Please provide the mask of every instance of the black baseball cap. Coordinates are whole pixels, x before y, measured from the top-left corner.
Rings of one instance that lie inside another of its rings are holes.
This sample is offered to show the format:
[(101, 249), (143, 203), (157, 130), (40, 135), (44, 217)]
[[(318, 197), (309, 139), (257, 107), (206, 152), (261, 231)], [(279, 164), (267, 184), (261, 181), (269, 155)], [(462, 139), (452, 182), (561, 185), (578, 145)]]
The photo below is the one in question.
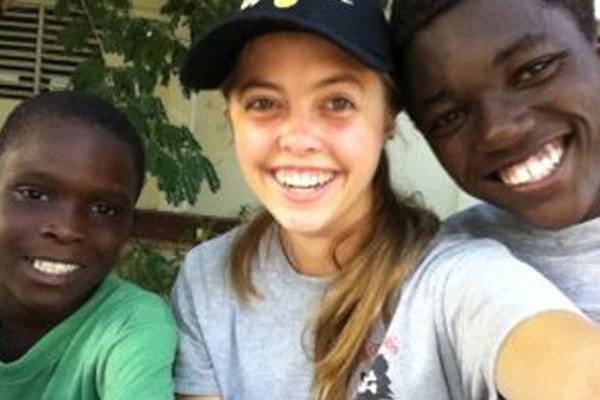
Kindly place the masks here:
[(197, 42), (192, 46), (185, 59), (181, 72), (181, 83), (189, 89), (217, 89), (231, 72), (237, 59), (237, 55), (246, 43), (261, 35), (278, 31), (302, 31), (320, 35), (344, 49), (368, 66), (384, 73), (392, 73), (392, 52), (391, 33), (379, 0), (245, 0), (240, 10), (234, 13), (211, 29)]

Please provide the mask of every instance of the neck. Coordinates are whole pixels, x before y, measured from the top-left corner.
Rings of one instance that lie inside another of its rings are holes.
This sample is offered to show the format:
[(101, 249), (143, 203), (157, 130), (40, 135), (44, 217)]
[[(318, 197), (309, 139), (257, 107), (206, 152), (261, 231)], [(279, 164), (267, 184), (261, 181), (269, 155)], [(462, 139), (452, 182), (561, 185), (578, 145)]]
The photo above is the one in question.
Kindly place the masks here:
[(336, 223), (318, 233), (307, 234), (290, 231), (282, 228), (280, 232), (280, 239), (285, 252), (292, 266), (300, 273), (311, 276), (325, 276), (335, 274), (338, 270), (334, 257), (334, 252), (339, 263), (344, 264), (355, 256), (360, 245), (369, 231), (367, 226), (370, 222), (373, 209), (373, 191), (370, 190), (358, 206), (352, 208), (338, 218)]
[(336, 244), (335, 239), (316, 236), (305, 235), (287, 231), (281, 231), (281, 238), (282, 245), (291, 265), (299, 272), (305, 275), (312, 276), (328, 276), (337, 272), (338, 268), (334, 260), (333, 250), (335, 250), (338, 260), (342, 263), (351, 258), (362, 236), (357, 233), (351, 235), (338, 244)]
[(24, 306), (17, 301), (8, 293), (4, 290), (0, 288), (0, 360), (7, 362), (14, 361), (22, 356), (32, 347), (48, 332), (64, 319), (68, 314), (61, 313), (58, 315), (47, 310), (49, 312), (36, 312)]
[(289, 232), (281, 232), (281, 239), (282, 245), (290, 263), (297, 271), (305, 275), (314, 276), (324, 276), (332, 274), (335, 270), (335, 265), (331, 256), (331, 241), (326, 239), (321, 238), (309, 237)]
[(580, 223), (581, 223), (595, 219), (599, 217), (600, 215), (600, 193), (598, 193), (596, 197), (596, 200), (593, 205), (590, 209), (590, 211)]
[(39, 327), (24, 326), (19, 324), (13, 324), (9, 326), (2, 324), (0, 327), (0, 360), (4, 362), (9, 362), (16, 361), (27, 353), (51, 328), (47, 328), (43, 329)]

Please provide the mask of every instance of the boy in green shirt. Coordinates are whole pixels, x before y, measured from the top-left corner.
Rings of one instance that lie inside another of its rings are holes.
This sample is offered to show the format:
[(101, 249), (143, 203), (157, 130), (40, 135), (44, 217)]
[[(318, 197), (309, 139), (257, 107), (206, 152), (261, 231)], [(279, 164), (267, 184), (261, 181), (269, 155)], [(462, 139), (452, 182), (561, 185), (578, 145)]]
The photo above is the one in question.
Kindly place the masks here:
[(175, 351), (176, 333), (170, 311), (159, 297), (109, 275), (128, 236), (132, 221), (132, 210), (144, 182), (144, 147), (136, 131), (122, 114), (109, 104), (94, 97), (77, 92), (57, 92), (44, 94), (21, 104), (9, 117), (0, 134), (0, 395), (2, 399), (86, 400), (101, 399), (173, 399), (171, 367)]

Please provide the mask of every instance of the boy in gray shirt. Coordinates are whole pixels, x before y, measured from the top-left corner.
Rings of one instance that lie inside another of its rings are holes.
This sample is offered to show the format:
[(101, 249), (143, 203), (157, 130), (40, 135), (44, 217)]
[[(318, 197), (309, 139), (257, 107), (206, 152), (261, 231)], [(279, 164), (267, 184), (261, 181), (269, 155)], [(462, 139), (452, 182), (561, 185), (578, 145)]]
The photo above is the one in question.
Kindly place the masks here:
[(515, 255), (533, 266), (552, 281), (595, 321), (600, 322), (600, 155), (600, 67), (593, 0), (437, 0), (425, 2), (417, 0), (394, 0), (393, 24), (400, 81), (408, 112), (447, 171), (466, 192), (494, 205), (479, 205), (455, 216), (446, 223), (451, 230), (468, 232), (477, 237), (492, 237), (507, 245)]

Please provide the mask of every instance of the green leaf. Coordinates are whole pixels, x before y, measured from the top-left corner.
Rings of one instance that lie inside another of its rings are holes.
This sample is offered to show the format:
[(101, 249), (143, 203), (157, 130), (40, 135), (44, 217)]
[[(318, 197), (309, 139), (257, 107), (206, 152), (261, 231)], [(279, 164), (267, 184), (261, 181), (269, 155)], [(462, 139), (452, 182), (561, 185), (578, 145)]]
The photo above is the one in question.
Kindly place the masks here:
[(73, 22), (66, 26), (58, 35), (58, 39), (68, 52), (72, 52), (75, 50), (85, 48), (88, 40), (91, 36), (91, 30), (88, 24), (82, 21), (77, 20), (73, 20)]
[(54, 8), (55, 14), (59, 19), (62, 18), (69, 16), (71, 9), (71, 0), (57, 0)]
[(104, 83), (106, 69), (103, 59), (100, 57), (93, 57), (79, 64), (72, 79), (72, 82), (74, 89), (93, 93), (100, 94), (105, 92)]
[[(69, 49), (81, 48), (91, 36), (91, 20), (95, 27), (102, 29), (101, 38), (104, 51), (122, 56), (125, 61), (124, 65), (117, 67), (108, 67), (99, 54), (80, 64), (72, 80), (72, 86), (76, 89), (94, 93), (108, 99), (122, 109), (144, 138), (148, 153), (148, 171), (157, 178), (158, 186), (170, 204), (177, 205), (183, 202), (195, 204), (203, 187), (207, 186), (213, 192), (221, 188), (218, 174), (210, 161), (203, 153), (200, 145), (187, 127), (173, 125), (169, 120), (162, 100), (154, 95), (158, 87), (168, 83), (172, 75), (176, 73), (187, 50), (175, 32), (183, 25), (201, 30), (222, 17), (224, 13), (230, 11), (237, 0), (168, 0), (161, 11), (171, 18), (171, 23), (130, 16), (130, 3), (126, 0), (86, 0), (88, 14), (69, 22), (59, 36), (60, 42)], [(82, 10), (80, 0), (58, 0), (57, 5), (64, 16), (71, 16), (71, 10)]]

